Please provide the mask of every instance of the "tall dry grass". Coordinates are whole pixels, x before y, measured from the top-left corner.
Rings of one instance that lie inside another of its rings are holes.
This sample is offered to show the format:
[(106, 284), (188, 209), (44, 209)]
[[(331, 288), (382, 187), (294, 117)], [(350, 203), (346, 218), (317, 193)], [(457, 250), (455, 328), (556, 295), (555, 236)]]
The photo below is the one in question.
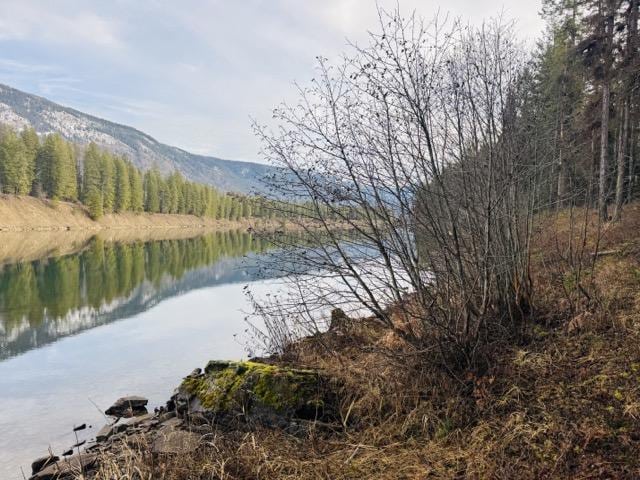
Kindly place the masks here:
[[(575, 265), (564, 261), (570, 238), (580, 229), (567, 228), (568, 213), (542, 219), (534, 248), (532, 275), (537, 289), (535, 313), (518, 344), (495, 341), (483, 371), (471, 371), (457, 379), (421, 360), (428, 352), (417, 352), (398, 337), (366, 319), (348, 322), (317, 339), (309, 338), (293, 344), (277, 361), (321, 369), (340, 380), (339, 422), (313, 425), (305, 435), (291, 435), (281, 430), (213, 431), (196, 454), (161, 458), (151, 455), (147, 444), (141, 443), (107, 455), (97, 476), (98, 480), (127, 479), (314, 479), (391, 479), (458, 478), (533, 479), (640, 478), (640, 265), (640, 205), (630, 205), (626, 209), (623, 221), (596, 232), (597, 222), (589, 223), (586, 240), (589, 249), (599, 244), (598, 259), (587, 281), (595, 300), (571, 307), (566, 301), (566, 282)], [(582, 258), (588, 265), (592, 258), (585, 254)]]

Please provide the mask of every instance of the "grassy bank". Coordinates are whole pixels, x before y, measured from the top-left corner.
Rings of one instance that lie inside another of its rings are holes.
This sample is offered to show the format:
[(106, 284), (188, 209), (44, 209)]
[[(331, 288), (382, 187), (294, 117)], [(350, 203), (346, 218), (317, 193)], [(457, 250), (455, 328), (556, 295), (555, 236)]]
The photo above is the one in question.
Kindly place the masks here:
[(96, 221), (91, 219), (85, 207), (74, 203), (49, 201), (26, 196), (0, 195), (0, 232), (46, 231), (67, 230), (111, 230), (163, 228), (219, 228), (224, 229), (248, 227), (251, 222), (246, 220), (236, 222), (224, 220), (217, 220), (191, 215), (136, 213), (109, 214)]
[[(528, 478), (636, 478), (640, 477), (640, 316), (640, 205), (629, 205), (622, 223), (605, 225), (602, 236), (595, 236), (597, 221), (591, 219), (586, 237), (569, 228), (569, 212), (542, 219), (536, 237), (532, 273), (538, 291), (534, 310), (517, 342), (496, 339), (484, 368), (455, 376), (429, 365), (422, 356), (393, 333), (368, 319), (351, 320), (317, 338), (306, 338), (290, 346), (285, 354), (272, 358), (271, 362), (317, 369), (337, 380), (339, 420), (330, 424), (317, 424), (301, 435), (274, 428), (255, 427), (247, 431), (230, 431), (213, 426), (214, 434), (193, 454), (155, 458), (143, 437), (132, 443), (126, 438), (120, 448), (104, 453), (97, 479), (126, 478), (317, 479)], [(577, 288), (570, 243), (586, 246), (582, 261), (589, 266), (594, 246), (599, 243), (599, 259), (594, 268), (586, 268)], [(582, 288), (587, 295), (575, 295)]]

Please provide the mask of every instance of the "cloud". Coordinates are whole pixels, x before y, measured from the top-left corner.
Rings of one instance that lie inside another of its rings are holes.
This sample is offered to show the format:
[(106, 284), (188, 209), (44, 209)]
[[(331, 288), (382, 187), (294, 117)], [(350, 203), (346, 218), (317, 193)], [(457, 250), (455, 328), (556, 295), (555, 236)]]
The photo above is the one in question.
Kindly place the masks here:
[(51, 65), (45, 64), (35, 64), (22, 62), (11, 59), (0, 58), (0, 70), (7, 70), (12, 71), (18, 73), (32, 74), (39, 73), (51, 73), (59, 71), (57, 68)]
[(429, 19), (440, 9), (475, 23), (504, 9), (506, 17), (519, 19), (518, 32), (531, 39), (541, 30), (542, 23), (537, 15), (541, 0), (361, 0), (147, 0), (1, 0), (0, 5), (0, 47), (4, 50), (0, 63), (0, 81), (9, 81), (16, 87), (47, 96), (53, 100), (120, 123), (130, 124), (166, 143), (226, 158), (258, 159), (259, 146), (250, 127), (250, 116), (268, 124), (272, 108), (284, 100), (296, 101), (295, 81), (304, 84), (314, 76), (315, 56), (322, 55), (337, 63), (348, 46), (347, 41), (366, 42), (367, 31), (378, 29), (376, 4), (391, 10), (399, 3), (403, 12), (415, 11)]
[(123, 45), (119, 37), (117, 22), (99, 15), (92, 11), (81, 10), (81, 5), (77, 5), (73, 8), (69, 8), (68, 2), (53, 2), (14, 0), (4, 0), (0, 6), (0, 40), (29, 41), (39, 41), (57, 44), (76, 45), (93, 45), (102, 47), (117, 48)]

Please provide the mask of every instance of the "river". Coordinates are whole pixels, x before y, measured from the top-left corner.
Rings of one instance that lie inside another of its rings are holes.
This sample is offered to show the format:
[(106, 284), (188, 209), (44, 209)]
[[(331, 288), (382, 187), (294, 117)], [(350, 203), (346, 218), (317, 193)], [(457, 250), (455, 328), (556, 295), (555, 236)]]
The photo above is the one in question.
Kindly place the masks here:
[(48, 448), (58, 455), (76, 442), (72, 429), (83, 422), (91, 426), (79, 439), (91, 439), (105, 422), (102, 412), (120, 396), (136, 394), (149, 398), (151, 408), (164, 403), (184, 375), (211, 359), (238, 359), (246, 357), (249, 338), (244, 318), (249, 307), (243, 288), (248, 283), (257, 294), (268, 292), (275, 280), (258, 279), (257, 259), (265, 252), (267, 246), (243, 231), (209, 233), (186, 239), (142, 241), (113, 241), (94, 237), (77, 243), (71, 253), (50, 247), (44, 257), (0, 261), (0, 478), (11, 480), (30, 476), (30, 460), (46, 454)]

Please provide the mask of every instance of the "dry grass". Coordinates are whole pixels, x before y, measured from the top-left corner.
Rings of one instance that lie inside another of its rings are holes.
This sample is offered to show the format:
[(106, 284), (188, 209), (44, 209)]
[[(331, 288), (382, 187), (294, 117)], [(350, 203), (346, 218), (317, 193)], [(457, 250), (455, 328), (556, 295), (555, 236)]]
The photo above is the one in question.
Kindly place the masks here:
[[(124, 449), (121, 457), (110, 457), (97, 477), (101, 480), (126, 478), (155, 479), (391, 479), (458, 478), (535, 479), (640, 478), (640, 251), (634, 247), (639, 244), (640, 208), (635, 205), (626, 208), (624, 223), (607, 225), (601, 238), (594, 229), (597, 222), (590, 222), (585, 255), (580, 256), (590, 299), (578, 300), (583, 295), (571, 280), (577, 263), (565, 261), (570, 241), (581, 243), (580, 234), (568, 227), (568, 214), (543, 220), (534, 255), (533, 275), (537, 288), (536, 313), (526, 328), (525, 339), (520, 345), (498, 344), (490, 357), (488, 370), (481, 375), (470, 372), (460, 381), (428, 367), (402, 341), (365, 320), (325, 335), (322, 344), (330, 346), (331, 353), (310, 338), (293, 346), (281, 360), (319, 368), (340, 379), (342, 386), (340, 410), (342, 422), (331, 428), (312, 428), (308, 435), (295, 437), (278, 430), (257, 430), (249, 432), (221, 432), (208, 438), (200, 451), (189, 457), (152, 458), (144, 444)], [(590, 271), (590, 251), (599, 239), (601, 250), (608, 251)]]
[(139, 213), (124, 213), (107, 215), (96, 221), (90, 218), (85, 207), (79, 204), (67, 202), (44, 200), (28, 196), (17, 196), (0, 194), (0, 232), (45, 231), (70, 230), (133, 230), (163, 228), (217, 228), (221, 229), (246, 228), (253, 224), (248, 220), (234, 221), (218, 220), (190, 215)]

